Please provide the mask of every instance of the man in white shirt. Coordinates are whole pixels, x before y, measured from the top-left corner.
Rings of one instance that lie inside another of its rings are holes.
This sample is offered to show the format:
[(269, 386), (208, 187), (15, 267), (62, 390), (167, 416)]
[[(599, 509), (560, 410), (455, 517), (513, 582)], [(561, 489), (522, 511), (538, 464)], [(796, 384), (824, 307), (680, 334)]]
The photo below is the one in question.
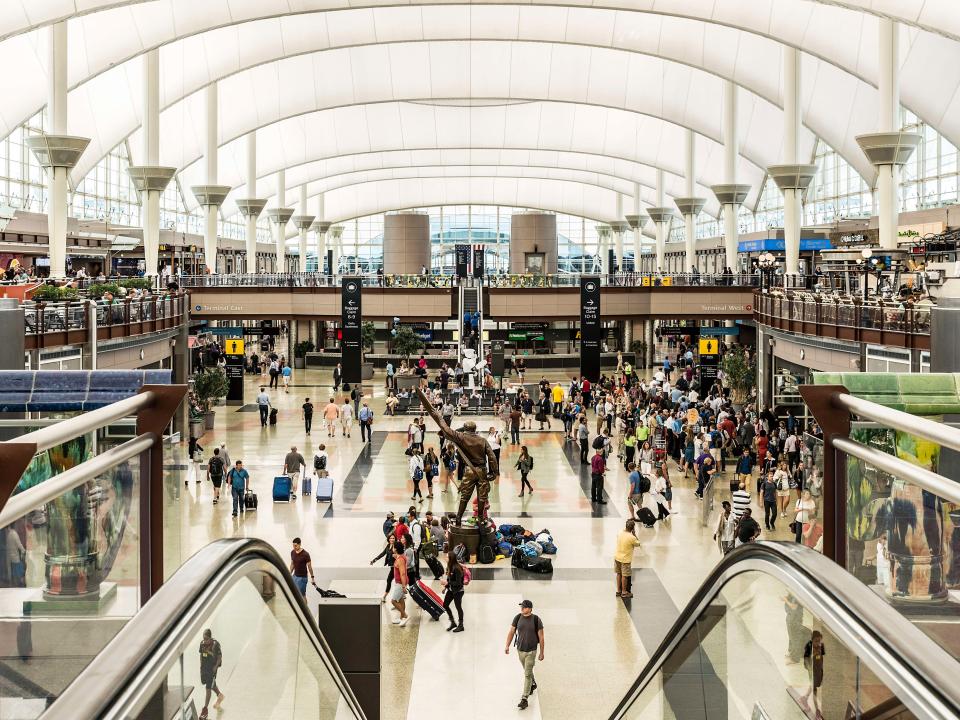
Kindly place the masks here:
[(266, 427), (268, 423), (268, 415), (270, 407), (270, 397), (266, 392), (264, 387), (261, 387), (258, 395), (256, 401), (260, 415), (261, 426)]
[(349, 399), (346, 399), (340, 409), (340, 418), (341, 422), (342, 436), (350, 437), (354, 418), (354, 411)]
[(745, 509), (749, 508), (751, 500), (750, 494), (746, 489), (745, 483), (740, 483), (738, 489), (732, 493), (733, 513), (738, 520), (741, 517)]

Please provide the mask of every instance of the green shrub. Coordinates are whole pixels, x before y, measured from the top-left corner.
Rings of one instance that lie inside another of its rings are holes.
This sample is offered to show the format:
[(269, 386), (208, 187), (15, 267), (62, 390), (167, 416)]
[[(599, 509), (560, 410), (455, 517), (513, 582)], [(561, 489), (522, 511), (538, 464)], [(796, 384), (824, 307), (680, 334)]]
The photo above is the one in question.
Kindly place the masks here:
[(137, 277), (135, 278), (124, 278), (119, 281), (119, 285), (123, 287), (132, 289), (149, 290), (153, 288), (155, 282), (150, 278), (143, 278)]
[(229, 390), (229, 382), (223, 369), (219, 368), (213, 368), (194, 374), (193, 390), (204, 412), (209, 412), (214, 402), (226, 396)]
[(424, 346), (424, 342), (414, 331), (411, 327), (404, 325), (397, 328), (393, 340), (393, 351), (405, 359), (409, 359), (410, 355), (421, 350)]
[(119, 294), (119, 288), (120, 286), (115, 283), (109, 282), (111, 283), (97, 283), (91, 284), (88, 288), (88, 293), (91, 298), (98, 299), (102, 297), (108, 291), (112, 293), (117, 298)]
[(304, 340), (296, 343), (294, 347), (294, 358), (305, 358), (306, 354), (315, 350), (315, 344), (309, 340)]
[(76, 288), (68, 287), (60, 287), (53, 285), (41, 285), (31, 292), (31, 299), (37, 302), (51, 302), (77, 300), (79, 297), (79, 292)]

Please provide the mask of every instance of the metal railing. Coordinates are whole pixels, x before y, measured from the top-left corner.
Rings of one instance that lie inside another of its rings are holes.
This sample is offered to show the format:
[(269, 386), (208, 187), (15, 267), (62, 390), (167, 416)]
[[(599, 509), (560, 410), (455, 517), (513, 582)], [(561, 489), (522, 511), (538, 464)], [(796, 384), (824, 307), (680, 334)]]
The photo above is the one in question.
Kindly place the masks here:
[(857, 296), (819, 294), (807, 292), (788, 291), (771, 293), (758, 292), (754, 294), (755, 313), (762, 322), (776, 321), (813, 324), (856, 329), (924, 335), (930, 334), (930, 307), (873, 300), (864, 301)]
[[(588, 277), (599, 278), (602, 286), (611, 287), (760, 287), (760, 275), (755, 273), (728, 273), (660, 274), (623, 272), (599, 275), (587, 274)], [(292, 273), (244, 274), (219, 274), (183, 276), (177, 279), (183, 288), (250, 287), (323, 288), (339, 288), (343, 276), (338, 276), (296, 272)], [(579, 287), (581, 274), (489, 274), (479, 281), (490, 288), (552, 288)], [(431, 274), (377, 274), (355, 275), (364, 287), (403, 288), (448, 288), (457, 285), (457, 279), (451, 275)]]
[[(674, 652), (690, 653), (681, 646), (696, 634), (697, 623), (729, 582), (738, 576), (751, 572), (771, 577), (782, 584), (799, 605), (812, 613), (826, 630), (866, 664), (896, 697), (919, 718), (955, 718), (960, 710), (960, 697), (955, 680), (956, 661), (871, 590), (829, 559), (804, 546), (790, 543), (753, 542), (744, 545), (725, 556), (696, 592), (610, 718), (618, 720), (638, 716), (630, 711), (646, 688), (655, 682)], [(727, 610), (736, 613), (736, 606)]]
[[(186, 309), (186, 295), (180, 292), (161, 295), (151, 295), (139, 298), (117, 299), (111, 302), (86, 300), (55, 302), (27, 301), (23, 303), (26, 335), (44, 335), (51, 332), (62, 332), (89, 329), (91, 320), (91, 306), (96, 307), (96, 323), (98, 327), (145, 324), (180, 318)], [(143, 332), (151, 331), (151, 327), (144, 327)]]
[[(82, 718), (127, 718), (135, 708), (143, 706), (164, 684), (171, 670), (187, 651), (195, 652), (192, 642), (233, 588), (254, 576), (269, 576), (293, 613), (293, 619), (334, 683), (346, 707), (336, 717), (352, 717), (362, 720), (365, 716), (355, 696), (302, 596), (296, 588), (284, 562), (273, 548), (263, 541), (255, 539), (226, 539), (213, 542), (188, 560), (157, 592), (156, 599), (134, 616), (93, 661), (64, 691), (43, 716), (52, 720)], [(303, 673), (314, 665), (299, 659), (294, 670)], [(302, 659), (305, 647), (297, 652)]]

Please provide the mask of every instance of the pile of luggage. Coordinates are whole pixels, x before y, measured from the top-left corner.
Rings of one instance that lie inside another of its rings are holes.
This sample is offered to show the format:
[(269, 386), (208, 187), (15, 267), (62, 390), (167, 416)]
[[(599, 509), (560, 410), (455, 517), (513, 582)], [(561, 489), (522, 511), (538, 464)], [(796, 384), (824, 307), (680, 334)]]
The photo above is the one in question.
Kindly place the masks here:
[(499, 526), (499, 534), (503, 537), (500, 547), (501, 553), (505, 556), (510, 555), (512, 567), (539, 574), (548, 574), (553, 572), (552, 559), (543, 555), (556, 555), (557, 547), (548, 529), (543, 529), (538, 532), (533, 532), (518, 525), (505, 525)]

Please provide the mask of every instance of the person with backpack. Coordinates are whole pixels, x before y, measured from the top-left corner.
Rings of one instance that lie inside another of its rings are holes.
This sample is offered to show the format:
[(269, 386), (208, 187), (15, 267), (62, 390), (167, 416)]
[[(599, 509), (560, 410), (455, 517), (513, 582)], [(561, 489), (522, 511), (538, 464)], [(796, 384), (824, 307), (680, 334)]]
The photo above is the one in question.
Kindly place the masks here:
[(205, 689), (205, 698), (203, 707), (199, 716), (201, 720), (205, 720), (208, 716), (208, 707), (212, 691), (216, 693), (217, 699), (213, 706), (215, 710), (219, 709), (225, 696), (218, 687), (216, 679), (217, 673), (222, 664), (222, 649), (219, 642), (213, 638), (211, 629), (204, 629), (202, 639), (199, 647), (200, 663), (200, 676), (201, 684)]
[(433, 492), (433, 480), (439, 473), (439, 467), (440, 461), (433, 447), (429, 446), (423, 460), (424, 468), (424, 476), (426, 480), (428, 489), (427, 499), (431, 499), (434, 497)]
[(207, 466), (207, 479), (212, 482), (214, 495), (213, 504), (218, 504), (222, 482), (225, 471), (225, 465), (223, 459), (220, 454), (220, 448), (215, 448)]
[(520, 447), (520, 454), (515, 466), (520, 471), (521, 477), (521, 491), (518, 497), (523, 497), (525, 487), (529, 489), (529, 493), (532, 494), (533, 490), (532, 486), (528, 479), (528, 475), (532, 471), (534, 463), (533, 459), (525, 445)]
[(533, 603), (529, 600), (523, 600), (520, 604), (521, 611), (513, 620), (506, 639), (505, 654), (509, 655), (512, 643), (517, 649), (517, 654), (524, 671), (524, 687), (522, 697), (518, 705), (519, 710), (525, 709), (529, 706), (528, 697), (538, 688), (534, 674), (535, 663), (538, 658), (540, 662), (544, 662), (545, 643), (543, 622), (537, 615), (533, 614)]
[(628, 506), (632, 506), (635, 515), (643, 506), (643, 502), (644, 494), (650, 490), (651, 485), (650, 480), (637, 469), (635, 463), (631, 462), (628, 466), (629, 473), (628, 478), (629, 487), (627, 500)]
[[(447, 564), (446, 573), (440, 584), (446, 589), (443, 606), (450, 620), (450, 625), (446, 630), (458, 633), (464, 631), (462, 601), (465, 587), (469, 582), (469, 569), (460, 564), (455, 552), (450, 551), (447, 556)], [(458, 616), (458, 621), (454, 620), (451, 604), (455, 604)]]
[(635, 548), (640, 546), (641, 544), (635, 533), (635, 520), (631, 518), (626, 521), (624, 530), (619, 533), (616, 544), (616, 551), (614, 557), (614, 566), (616, 577), (616, 597), (629, 598), (633, 597), (631, 590), (632, 564), (633, 555)]
[(320, 444), (317, 451), (314, 456), (313, 463), (314, 475), (319, 478), (327, 477), (328, 473), (327, 468), (329, 460), (328, 454), (326, 450), (325, 444)]
[(240, 513), (245, 513), (244, 498), (249, 488), (249, 474), (243, 467), (243, 461), (237, 460), (234, 467), (227, 473), (227, 479), (231, 486), (232, 502), (232, 516), (236, 517), (238, 513), (238, 507)]
[(417, 445), (411, 446), (411, 452), (408, 464), (408, 468), (413, 485), (413, 493), (411, 499), (416, 501), (423, 502), (423, 496), (420, 487), (420, 483), (424, 478), (424, 466), (423, 459), (420, 453), (421, 451)]

